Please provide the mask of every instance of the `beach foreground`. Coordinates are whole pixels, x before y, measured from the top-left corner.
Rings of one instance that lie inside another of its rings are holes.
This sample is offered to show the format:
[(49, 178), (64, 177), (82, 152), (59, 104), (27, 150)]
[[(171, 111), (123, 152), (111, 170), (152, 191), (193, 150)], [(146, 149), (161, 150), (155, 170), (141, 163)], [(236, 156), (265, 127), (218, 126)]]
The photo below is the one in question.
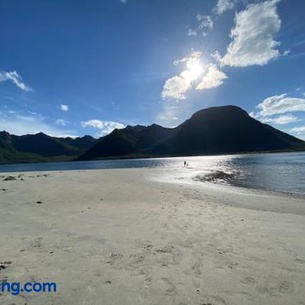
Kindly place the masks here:
[[(75, 305), (146, 304), (209, 305), (262, 304), (305, 305), (305, 200), (282, 195), (250, 191), (241, 191), (228, 187), (209, 187), (203, 183), (191, 184), (162, 182), (155, 178), (161, 173), (158, 169), (121, 169), (113, 170), (19, 173), (0, 174), (0, 262), (0, 281), (15, 282), (57, 282), (57, 293), (22, 293), (16, 296), (6, 292), (0, 295), (0, 304), (11, 305), (71, 304)], [(12, 175), (16, 180), (2, 181)]]

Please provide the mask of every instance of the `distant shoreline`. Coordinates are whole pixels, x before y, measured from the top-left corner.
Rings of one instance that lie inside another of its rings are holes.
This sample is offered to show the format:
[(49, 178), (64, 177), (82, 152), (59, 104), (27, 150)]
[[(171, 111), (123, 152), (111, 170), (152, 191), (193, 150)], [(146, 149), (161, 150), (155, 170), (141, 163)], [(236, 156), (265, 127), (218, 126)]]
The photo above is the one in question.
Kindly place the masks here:
[(305, 152), (305, 150), (299, 149), (301, 150), (286, 150), (264, 151), (242, 152), (223, 153), (215, 154), (211, 154), (177, 155), (129, 155), (108, 157), (92, 159), (84, 160), (80, 160), (74, 157), (70, 160), (69, 157), (65, 156), (61, 160), (60, 157), (62, 156), (55, 157), (51, 159), (47, 159), (43, 161), (31, 161), (9, 162), (0, 162), (0, 167), (3, 165), (8, 165), (29, 164), (33, 164), (56, 163), (82, 162), (109, 161), (124, 160), (147, 159), (152, 159), (173, 158), (177, 158), (200, 157), (224, 156), (245, 155), (253, 155), (270, 154), (293, 153)]

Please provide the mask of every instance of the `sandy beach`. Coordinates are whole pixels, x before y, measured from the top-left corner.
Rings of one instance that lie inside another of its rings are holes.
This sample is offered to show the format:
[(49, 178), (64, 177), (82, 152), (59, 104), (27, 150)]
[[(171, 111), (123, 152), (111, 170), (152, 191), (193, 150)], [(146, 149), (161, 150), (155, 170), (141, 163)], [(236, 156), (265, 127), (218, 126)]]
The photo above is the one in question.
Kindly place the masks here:
[[(16, 296), (6, 292), (0, 295), (0, 305), (55, 305), (59, 304), (90, 305), (146, 304), (205, 305), (265, 304), (272, 305), (305, 305), (305, 199), (283, 195), (219, 186), (212, 187), (208, 184), (162, 181), (159, 177), (163, 173), (158, 169), (120, 169), (113, 170), (13, 173), (0, 173), (0, 282), (56, 282), (58, 291), (54, 293), (22, 293)], [(10, 175), (12, 180), (4, 181)]]

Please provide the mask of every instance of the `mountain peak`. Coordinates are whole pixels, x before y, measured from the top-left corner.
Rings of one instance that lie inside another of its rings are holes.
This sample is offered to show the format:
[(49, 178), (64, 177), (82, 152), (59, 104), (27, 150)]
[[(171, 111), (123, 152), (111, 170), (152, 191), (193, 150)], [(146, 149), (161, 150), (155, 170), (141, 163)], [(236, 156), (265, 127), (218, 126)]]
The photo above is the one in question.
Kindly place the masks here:
[(260, 122), (250, 117), (246, 111), (234, 105), (227, 105), (229, 106), (212, 107), (198, 111), (189, 119), (177, 127), (172, 129), (153, 124), (147, 127), (143, 126), (128, 127), (121, 129), (119, 138), (114, 131), (97, 143), (83, 155), (79, 158), (82, 160), (112, 157), (151, 156), (174, 156), (215, 154), (238, 153), (261, 151), (271, 151), (305, 149), (305, 142), (295, 138)]
[(233, 114), (240, 115), (248, 115), (248, 113), (246, 111), (239, 107), (234, 105), (224, 105), (226, 106), (211, 107), (204, 109), (200, 110), (193, 114), (191, 118), (195, 118), (200, 116), (211, 115), (224, 114), (229, 115)]

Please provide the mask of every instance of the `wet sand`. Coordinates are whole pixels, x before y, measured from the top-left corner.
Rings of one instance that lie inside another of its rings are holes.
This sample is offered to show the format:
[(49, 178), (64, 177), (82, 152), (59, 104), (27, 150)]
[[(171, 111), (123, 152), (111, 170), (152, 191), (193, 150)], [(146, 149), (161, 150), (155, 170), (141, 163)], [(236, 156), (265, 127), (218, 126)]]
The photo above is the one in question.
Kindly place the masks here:
[[(39, 304), (107, 305), (114, 304), (175, 304), (179, 305), (262, 304), (305, 305), (305, 200), (282, 195), (219, 186), (211, 187), (207, 184), (164, 181), (159, 179), (163, 172), (157, 169), (121, 169), (111, 170), (20, 173), (1, 173), (0, 182), (0, 281), (15, 282), (56, 282), (58, 291), (54, 293), (22, 293), (16, 296), (6, 293), (0, 295), (0, 305)], [(4, 181), (8, 176), (13, 176), (12, 180)]]

